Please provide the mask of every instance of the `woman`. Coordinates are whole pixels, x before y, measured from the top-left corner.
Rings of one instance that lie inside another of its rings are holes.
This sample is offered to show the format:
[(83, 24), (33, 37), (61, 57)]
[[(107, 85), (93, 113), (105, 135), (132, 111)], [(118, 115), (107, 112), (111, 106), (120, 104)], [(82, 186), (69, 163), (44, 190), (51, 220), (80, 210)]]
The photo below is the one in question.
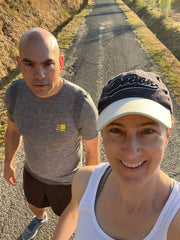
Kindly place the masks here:
[(103, 90), (98, 104), (99, 116), (97, 127), (101, 132), (105, 151), (109, 163), (103, 163), (98, 166), (84, 167), (75, 175), (72, 190), (72, 200), (60, 218), (54, 236), (54, 240), (67, 240), (76, 228), (76, 240), (101, 240), (106, 239), (110, 240), (114, 239), (125, 240), (180, 240), (180, 183), (172, 179), (168, 176), (159, 168), (164, 155), (164, 151), (167, 146), (173, 123), (172, 118), (173, 109), (171, 99), (168, 90), (161, 80), (156, 74), (140, 70), (136, 70), (121, 74), (110, 80)]

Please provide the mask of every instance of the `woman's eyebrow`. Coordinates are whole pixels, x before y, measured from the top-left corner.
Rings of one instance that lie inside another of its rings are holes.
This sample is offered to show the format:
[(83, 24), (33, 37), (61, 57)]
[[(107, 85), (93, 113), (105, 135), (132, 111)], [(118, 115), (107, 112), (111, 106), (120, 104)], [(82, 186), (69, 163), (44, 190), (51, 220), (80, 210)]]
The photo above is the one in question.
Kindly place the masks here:
[[(147, 122), (142, 123), (136, 125), (138, 126), (147, 126), (151, 125), (155, 126), (159, 126), (159, 124), (157, 122), (153, 121), (149, 121)], [(108, 126), (118, 126), (123, 127), (124, 125), (120, 123), (112, 122), (107, 125)]]
[(116, 123), (112, 122), (107, 125), (108, 126), (119, 126), (123, 127), (123, 124), (120, 123)]
[(151, 125), (155, 126), (159, 126), (159, 123), (158, 123), (154, 121), (149, 121), (151, 122), (146, 122), (139, 125), (142, 126), (147, 126)]

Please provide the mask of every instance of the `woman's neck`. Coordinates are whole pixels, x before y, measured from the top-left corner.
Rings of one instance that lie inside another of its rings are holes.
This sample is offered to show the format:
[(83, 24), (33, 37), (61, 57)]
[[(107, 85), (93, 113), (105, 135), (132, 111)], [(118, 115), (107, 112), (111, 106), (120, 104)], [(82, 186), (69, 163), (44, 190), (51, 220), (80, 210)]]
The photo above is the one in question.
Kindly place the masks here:
[(137, 184), (133, 184), (133, 185), (121, 183), (120, 181), (113, 172), (110, 174), (109, 178), (109, 182), (111, 190), (112, 191), (114, 191), (114, 197), (116, 196), (120, 201), (121, 207), (125, 207), (127, 211), (138, 211), (138, 209), (146, 208), (147, 209), (162, 208), (167, 200), (169, 196), (171, 183), (170, 178), (166, 175), (160, 170), (155, 174), (148, 181)]

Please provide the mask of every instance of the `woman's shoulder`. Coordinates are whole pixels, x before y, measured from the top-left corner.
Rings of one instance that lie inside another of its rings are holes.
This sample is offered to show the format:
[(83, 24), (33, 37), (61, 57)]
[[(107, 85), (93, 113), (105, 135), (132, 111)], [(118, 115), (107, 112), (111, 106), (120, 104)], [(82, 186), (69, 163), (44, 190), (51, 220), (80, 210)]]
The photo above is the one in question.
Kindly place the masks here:
[(180, 238), (180, 209), (179, 209), (171, 223), (170, 227), (169, 227), (167, 240), (179, 240)]
[(87, 166), (80, 168), (74, 176), (72, 186), (72, 191), (75, 196), (76, 194), (76, 198), (78, 199), (79, 203), (86, 189), (89, 182), (91, 176), (93, 172), (96, 173), (100, 171), (102, 170), (100, 169), (105, 169), (110, 165), (106, 163), (102, 163), (98, 165)]
[(168, 236), (167, 240), (178, 240), (180, 239), (179, 235), (180, 237), (180, 182), (176, 181), (175, 180), (174, 191), (174, 195), (176, 196), (174, 196), (176, 203), (176, 209), (179, 208), (174, 217), (170, 225), (168, 232)]

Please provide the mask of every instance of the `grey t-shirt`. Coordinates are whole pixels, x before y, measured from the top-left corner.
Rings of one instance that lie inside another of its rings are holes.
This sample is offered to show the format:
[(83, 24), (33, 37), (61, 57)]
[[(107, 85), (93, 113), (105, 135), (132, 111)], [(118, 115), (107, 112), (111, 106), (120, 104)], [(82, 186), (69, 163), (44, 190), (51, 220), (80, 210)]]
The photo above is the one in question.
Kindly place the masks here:
[(48, 98), (40, 98), (33, 94), (22, 78), (13, 82), (7, 89), (5, 97), (5, 102), (8, 112), (8, 116), (10, 120), (16, 123), (19, 132), (23, 137), (25, 156), (25, 167), (33, 176), (43, 182), (50, 184), (70, 184), (74, 173), (80, 166), (82, 158), (82, 139), (89, 140), (97, 137), (98, 133), (96, 129), (97, 110), (89, 94), (84, 90), (78, 86), (65, 80), (62, 89), (55, 95)]

